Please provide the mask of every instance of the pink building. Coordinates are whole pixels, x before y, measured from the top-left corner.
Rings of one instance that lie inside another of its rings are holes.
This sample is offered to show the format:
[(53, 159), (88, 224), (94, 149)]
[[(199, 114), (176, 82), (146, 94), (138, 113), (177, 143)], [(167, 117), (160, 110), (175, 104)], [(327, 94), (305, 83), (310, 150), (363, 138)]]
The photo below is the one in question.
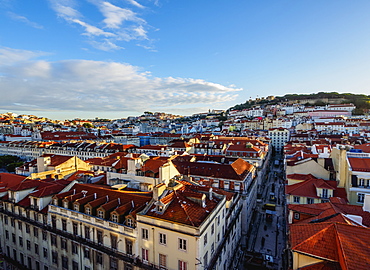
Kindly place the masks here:
[(342, 110), (318, 110), (314, 111), (310, 111), (308, 112), (308, 116), (312, 117), (313, 119), (317, 118), (326, 117), (330, 117), (347, 116), (351, 116), (351, 112), (350, 111)]

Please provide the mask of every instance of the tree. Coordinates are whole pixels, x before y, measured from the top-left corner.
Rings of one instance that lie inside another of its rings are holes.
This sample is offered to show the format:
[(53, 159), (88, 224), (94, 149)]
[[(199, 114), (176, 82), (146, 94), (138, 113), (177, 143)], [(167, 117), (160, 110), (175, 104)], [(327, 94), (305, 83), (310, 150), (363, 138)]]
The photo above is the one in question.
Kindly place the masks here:
[(13, 162), (15, 163), (11, 163), (6, 166), (7, 171), (10, 172), (15, 172), (15, 169), (18, 167), (22, 166), (25, 163), (23, 162)]
[(93, 128), (94, 126), (90, 123), (83, 123), (83, 125), (81, 125), (85, 128)]

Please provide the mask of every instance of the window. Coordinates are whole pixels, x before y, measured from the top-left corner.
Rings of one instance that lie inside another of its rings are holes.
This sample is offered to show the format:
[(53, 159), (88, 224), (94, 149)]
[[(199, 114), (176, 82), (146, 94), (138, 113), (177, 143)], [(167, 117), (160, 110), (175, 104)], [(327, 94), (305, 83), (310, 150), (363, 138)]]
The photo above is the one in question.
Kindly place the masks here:
[(215, 228), (213, 223), (211, 226), (211, 235), (215, 234), (214, 233), (214, 230)]
[(78, 247), (77, 243), (73, 242), (72, 243), (72, 254), (78, 254)]
[(14, 218), (11, 218), (11, 226), (14, 227), (15, 227), (15, 222)]
[(21, 232), (22, 230), (22, 222), (20, 221), (18, 221), (18, 228)]
[(307, 204), (313, 204), (314, 203), (314, 199), (310, 198), (307, 198)]
[(73, 206), (75, 211), (79, 211), (79, 205), (78, 204), (74, 204), (74, 206)]
[(28, 224), (26, 224), (26, 233), (28, 233), (29, 235), (30, 231), (30, 225)]
[(24, 257), (23, 253), (20, 253), (20, 261), (23, 266), (24, 264)]
[(133, 220), (129, 218), (127, 218), (126, 223), (127, 226), (132, 227), (134, 226)]
[(13, 249), (13, 259), (16, 260), (17, 260), (17, 253), (15, 249)]
[(51, 219), (52, 223), (52, 227), (55, 228), (56, 228), (56, 216), (52, 216)]
[(204, 246), (206, 246), (208, 241), (207, 237), (208, 239), (207, 234), (207, 232), (204, 236)]
[(110, 270), (118, 270), (118, 262), (116, 258), (111, 257), (110, 260)]
[(15, 243), (16, 241), (16, 237), (14, 233), (12, 233), (12, 242)]
[(159, 243), (163, 245), (166, 245), (167, 243), (166, 238), (166, 234), (160, 233), (159, 234)]
[(104, 211), (100, 210), (98, 212), (98, 217), (100, 218), (104, 218)]
[(99, 245), (102, 245), (103, 243), (103, 231), (99, 230), (97, 230), (97, 241)]
[(179, 244), (178, 246), (179, 250), (187, 251), (185, 250), (187, 250), (187, 240), (180, 238), (177, 240), (179, 241), (178, 244)]
[(323, 189), (322, 196), (324, 198), (328, 198), (328, 189)]
[(67, 240), (62, 238), (61, 239), (61, 249), (63, 249), (67, 251)]
[[(214, 243), (212, 243), (211, 248), (211, 254), (215, 253), (214, 252)], [(229, 237), (228, 239), (230, 239)]]
[(58, 264), (58, 253), (54, 251), (52, 253), (52, 261), (54, 264)]
[(149, 236), (148, 238), (148, 230), (143, 228), (142, 229), (142, 239), (147, 240), (148, 240)]
[(6, 216), (4, 216), (4, 221), (7, 226), (8, 223), (8, 217)]
[(365, 182), (366, 181), (362, 178), (359, 179), (359, 184), (357, 184), (361, 187), (363, 187)]
[(364, 203), (365, 195), (366, 194), (361, 193), (357, 193), (358, 200), (356, 201), (359, 203)]
[(8, 241), (9, 239), (9, 232), (7, 229), (5, 232), (5, 236)]
[(90, 240), (90, 227), (88, 226), (84, 226), (85, 238), (89, 240)]
[(124, 270), (133, 270), (133, 266), (131, 264), (125, 263), (124, 266)]
[(37, 260), (35, 263), (36, 265), (36, 270), (40, 270), (40, 264)]
[(203, 258), (204, 264), (205, 269), (208, 265), (208, 251), (207, 251), (204, 256)]
[(78, 262), (74, 261), (72, 261), (72, 270), (79, 270), (79, 267)]
[(35, 254), (39, 254), (39, 245), (35, 243), (34, 246), (35, 250)]
[(148, 261), (150, 260), (148, 258), (149, 250), (142, 248), (142, 260), (147, 262)]
[(32, 249), (31, 248), (31, 244), (30, 240), (26, 240), (27, 251), (28, 250)]
[(47, 240), (47, 232), (46, 231), (42, 231), (42, 236), (43, 240), (47, 241), (45, 240)]
[(85, 208), (85, 213), (88, 215), (92, 214), (91, 213), (91, 209), (88, 207)]
[(90, 249), (88, 248), (84, 248), (84, 258), (85, 258), (90, 260)]
[(57, 236), (53, 234), (51, 234), (51, 245), (52, 245), (57, 247)]
[(178, 270), (187, 270), (188, 269), (187, 266), (187, 262), (186, 262), (179, 260), (178, 263)]
[(44, 258), (48, 258), (48, 252), (47, 248), (44, 247), (43, 250), (43, 254)]
[(159, 254), (159, 264), (160, 268), (166, 268), (167, 262), (167, 258), (166, 258), (167, 256), (163, 254)]
[(33, 233), (35, 238), (38, 238), (38, 228), (37, 227), (33, 227)]
[(67, 220), (66, 219), (62, 219), (62, 229), (63, 231), (67, 231)]
[(294, 213), (294, 219), (295, 219), (299, 220), (300, 218), (300, 213)]
[(76, 237), (78, 234), (78, 224), (75, 222), (73, 222), (73, 233)]
[(68, 269), (68, 257), (64, 256), (62, 256), (62, 268), (64, 269)]
[(19, 237), (19, 244), (22, 248), (23, 246), (23, 238), (21, 237)]
[(113, 249), (117, 249), (117, 244), (118, 244), (117, 240), (117, 236), (112, 234), (110, 235), (111, 237), (111, 246)]
[(127, 239), (125, 239), (126, 247), (126, 252), (128, 255), (132, 255), (133, 253), (133, 242), (131, 240)]
[(96, 252), (96, 262), (97, 264), (101, 264), (102, 266), (103, 262), (103, 254), (99, 252)]
[(296, 196), (294, 196), (293, 199), (294, 203), (300, 203), (300, 197)]

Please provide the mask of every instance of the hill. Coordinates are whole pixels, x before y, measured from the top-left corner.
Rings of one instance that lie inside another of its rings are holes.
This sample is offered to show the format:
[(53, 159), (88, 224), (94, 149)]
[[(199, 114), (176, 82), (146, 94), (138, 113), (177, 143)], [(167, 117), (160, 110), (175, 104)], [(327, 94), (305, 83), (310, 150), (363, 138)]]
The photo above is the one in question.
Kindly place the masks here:
[(307, 94), (287, 94), (283, 96), (279, 96), (272, 100), (262, 98), (254, 100), (249, 100), (244, 103), (236, 105), (228, 109), (228, 111), (233, 110), (239, 110), (251, 108), (255, 106), (272, 105), (281, 103), (288, 104), (299, 103), (307, 105), (312, 105), (323, 106), (329, 104), (340, 104), (353, 103), (356, 107), (352, 114), (359, 115), (366, 113), (370, 110), (370, 95), (358, 94), (347, 93), (327, 92), (317, 92), (319, 93)]

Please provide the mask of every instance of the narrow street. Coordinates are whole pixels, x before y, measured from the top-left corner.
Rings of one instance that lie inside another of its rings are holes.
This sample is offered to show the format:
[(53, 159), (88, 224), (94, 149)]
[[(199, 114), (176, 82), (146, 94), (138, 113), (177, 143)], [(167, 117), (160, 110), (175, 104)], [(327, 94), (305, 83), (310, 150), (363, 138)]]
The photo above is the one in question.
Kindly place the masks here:
[[(284, 181), (282, 175), (282, 166), (278, 155), (272, 161), (270, 165), (269, 172), (263, 182), (261, 189), (261, 196), (257, 201), (256, 209), (252, 218), (252, 225), (250, 229), (249, 238), (247, 245), (247, 251), (245, 257), (244, 269), (285, 269), (286, 264), (283, 257), (286, 245), (286, 234), (285, 203)], [(280, 165), (275, 164), (276, 160)]]

